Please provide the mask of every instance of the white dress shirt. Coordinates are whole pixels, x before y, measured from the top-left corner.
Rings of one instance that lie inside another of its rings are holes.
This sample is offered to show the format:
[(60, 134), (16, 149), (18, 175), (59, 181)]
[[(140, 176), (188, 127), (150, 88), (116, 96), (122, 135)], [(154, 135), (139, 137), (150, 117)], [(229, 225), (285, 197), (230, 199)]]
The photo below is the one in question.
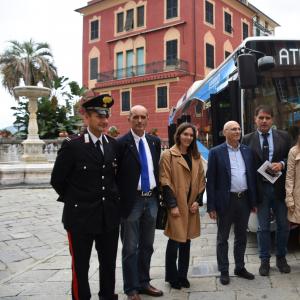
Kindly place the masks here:
[(88, 127), (87, 130), (96, 148), (96, 143), (99, 139), (100, 143), (100, 148), (103, 154), (104, 154), (103, 142), (102, 141), (103, 137), (102, 133), (98, 139), (89, 129)]
[[(131, 128), (131, 132), (134, 138), (135, 143), (137, 148), (138, 153), (139, 151), (139, 142), (142, 138), (144, 145), (147, 158), (148, 170), (150, 184), (150, 188), (151, 190), (155, 188), (157, 186), (154, 174), (154, 169), (152, 157), (150, 149), (146, 138), (145, 137), (145, 132), (142, 137), (140, 137), (134, 133), (132, 129)], [(140, 190), (141, 190), (141, 176), (140, 176), (137, 189)]]

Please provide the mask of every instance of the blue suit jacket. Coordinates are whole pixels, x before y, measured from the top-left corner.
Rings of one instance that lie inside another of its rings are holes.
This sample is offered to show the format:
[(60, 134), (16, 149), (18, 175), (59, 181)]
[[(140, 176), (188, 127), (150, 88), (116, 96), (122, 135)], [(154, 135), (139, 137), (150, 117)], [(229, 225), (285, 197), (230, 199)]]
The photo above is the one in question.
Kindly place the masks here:
[[(230, 199), (231, 179), (231, 171), (229, 155), (226, 142), (211, 149), (209, 153), (207, 175), (207, 183), (206, 187), (207, 195), (207, 212), (215, 211), (219, 214), (226, 213), (226, 209), (228, 208)], [(251, 208), (256, 207), (256, 173), (253, 155), (249, 147), (240, 144), (240, 150), (245, 163), (248, 189), (248, 200)]]
[[(137, 195), (137, 189), (141, 171), (141, 165), (138, 152), (133, 136), (131, 132), (129, 132), (117, 140), (118, 150), (118, 161), (117, 182), (119, 189), (121, 201), (121, 213), (122, 217), (126, 218), (130, 213)], [(154, 175), (156, 180), (157, 186), (159, 182), (158, 173), (159, 163), (161, 148), (161, 144), (160, 139), (152, 135), (146, 134), (145, 136), (149, 146), (151, 152), (154, 170)]]

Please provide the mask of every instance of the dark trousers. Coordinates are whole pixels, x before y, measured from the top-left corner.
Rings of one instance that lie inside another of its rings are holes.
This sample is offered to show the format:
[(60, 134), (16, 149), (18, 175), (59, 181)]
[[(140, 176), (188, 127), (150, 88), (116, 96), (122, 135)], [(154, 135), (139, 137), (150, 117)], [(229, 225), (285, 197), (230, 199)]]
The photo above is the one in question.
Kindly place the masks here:
[(121, 237), (123, 245), (122, 252), (122, 265), (123, 273), (124, 293), (129, 294), (137, 292), (141, 289), (148, 287), (150, 280), (150, 264), (152, 255), (154, 250), (153, 246), (155, 235), (155, 230), (156, 218), (158, 207), (156, 196), (148, 197), (144, 197), (138, 196), (132, 209), (130, 214), (126, 219), (122, 219), (121, 228)]
[(97, 251), (99, 264), (99, 277), (100, 281), (99, 298), (105, 300), (110, 300), (117, 299), (117, 295), (114, 294), (115, 288), (115, 273), (117, 249), (118, 245), (119, 227), (110, 232), (99, 234), (92, 234), (68, 231), (69, 247), (72, 258), (72, 300), (86, 300), (91, 298), (90, 288), (88, 280), (89, 264), (94, 240), (95, 242), (95, 247)]
[(218, 268), (220, 272), (228, 272), (229, 267), (228, 252), (228, 240), (230, 232), (231, 226), (234, 223), (234, 252), (235, 268), (238, 270), (243, 268), (245, 264), (244, 261), (244, 256), (246, 248), (247, 240), (247, 227), (251, 209), (246, 195), (239, 198), (231, 194), (230, 200), (230, 204), (225, 214), (218, 215), (217, 222), (218, 229), (217, 234), (217, 256)]
[(275, 193), (273, 185), (270, 183), (264, 183), (263, 198), (263, 202), (258, 205), (258, 210), (257, 214), (258, 218), (259, 226), (257, 233), (259, 250), (259, 255), (262, 260), (270, 260), (271, 240), (270, 226), (271, 218), (271, 208), (276, 218), (276, 257), (285, 257), (287, 253), (287, 246), (289, 235), (289, 223), (287, 217), (287, 208), (284, 199), (278, 199), (278, 197)]
[[(190, 250), (190, 240), (184, 243), (179, 242), (169, 239), (167, 244), (165, 262), (166, 269), (165, 278), (166, 282), (175, 282), (181, 279), (186, 279), (188, 271), (189, 266)], [(178, 267), (177, 264), (177, 257), (178, 259)]]

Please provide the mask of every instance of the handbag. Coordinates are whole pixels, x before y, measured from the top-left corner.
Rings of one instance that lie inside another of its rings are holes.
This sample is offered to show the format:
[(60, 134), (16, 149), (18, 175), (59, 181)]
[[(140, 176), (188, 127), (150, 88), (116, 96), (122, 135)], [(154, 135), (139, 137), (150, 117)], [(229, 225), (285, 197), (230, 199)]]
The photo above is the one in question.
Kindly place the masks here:
[[(159, 197), (158, 210), (157, 214), (156, 223), (156, 229), (163, 230), (165, 229), (167, 221), (168, 215), (168, 209), (166, 203), (163, 198), (162, 193), (161, 187), (160, 186)], [(170, 156), (170, 165), (172, 161), (172, 156)], [(168, 151), (170, 151), (169, 149)]]
[(165, 203), (164, 202), (162, 197), (160, 194), (159, 199), (158, 208), (156, 220), (156, 229), (163, 230), (165, 229), (167, 220), (168, 212), (168, 210)]

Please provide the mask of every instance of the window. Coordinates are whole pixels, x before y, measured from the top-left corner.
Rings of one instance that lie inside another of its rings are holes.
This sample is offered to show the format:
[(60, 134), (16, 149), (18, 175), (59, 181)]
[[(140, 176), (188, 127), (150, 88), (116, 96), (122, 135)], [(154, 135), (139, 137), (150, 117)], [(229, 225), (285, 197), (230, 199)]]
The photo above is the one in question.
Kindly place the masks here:
[(144, 26), (144, 6), (141, 6), (137, 8), (137, 27), (141, 27)]
[(133, 29), (134, 27), (134, 11), (135, 10), (131, 9), (126, 12), (126, 17), (125, 30), (128, 31)]
[(117, 16), (117, 32), (123, 32), (124, 28), (124, 13), (122, 12), (120, 13), (118, 13)]
[(206, 22), (212, 24), (213, 26), (214, 22), (214, 9), (213, 4), (208, 1), (205, 1), (205, 18)]
[(141, 47), (136, 49), (136, 55), (137, 59), (136, 64), (136, 69), (137, 75), (141, 75), (145, 74), (144, 56), (144, 47)]
[(127, 50), (126, 53), (126, 76), (129, 77), (133, 76), (134, 75), (133, 72), (133, 50)]
[(126, 112), (130, 111), (130, 91), (123, 91), (121, 94), (121, 112)]
[(166, 65), (173, 65), (177, 63), (177, 58), (178, 60), (177, 53), (177, 45), (178, 41), (176, 40), (166, 41)]
[(298, 97), (299, 100), (300, 96), (300, 77), (294, 77), (294, 82), (296, 89)]
[[(131, 4), (128, 8), (127, 4), (122, 10), (122, 8), (118, 8), (118, 10), (115, 15), (115, 29), (117, 34), (118, 34), (134, 30), (140, 30), (142, 26), (143, 28), (145, 25), (145, 5), (139, 4), (133, 5), (135, 4)], [(132, 1), (122, 1), (125, 2), (134, 2)]]
[(91, 58), (90, 61), (90, 80), (96, 80), (98, 76), (98, 58)]
[(99, 20), (95, 20), (90, 23), (90, 40), (98, 39), (99, 37)]
[(124, 53), (120, 52), (118, 53), (117, 54), (117, 70), (116, 75), (117, 79), (119, 79), (123, 77), (123, 54)]
[(174, 18), (178, 16), (178, 0), (166, 0), (167, 2), (167, 12), (166, 19), (169, 19)]
[(247, 38), (249, 35), (249, 30), (248, 26), (249, 28), (248, 24), (244, 23), (243, 24), (243, 29), (242, 27), (243, 33), (243, 39)]
[(281, 102), (288, 102), (289, 97), (288, 92), (289, 91), (288, 87), (288, 83), (286, 78), (276, 78), (275, 80), (274, 78), (276, 88), (279, 98)]
[(260, 36), (260, 29), (256, 27), (256, 36)]
[(210, 68), (214, 68), (214, 46), (210, 44), (206, 43), (206, 67)]
[(224, 13), (224, 24), (225, 32), (230, 33), (231, 35), (232, 31), (231, 18), (231, 15), (229, 13), (225, 12)]
[(168, 88), (167, 86), (160, 86), (162, 87), (157, 87), (157, 108), (160, 109), (167, 108), (168, 106), (167, 96)]
[(225, 59), (232, 54), (230, 53), (232, 52), (226, 51), (225, 51)]
[(203, 105), (201, 101), (197, 101), (197, 103), (195, 107), (195, 113), (197, 117), (201, 117), (202, 115), (202, 111)]

